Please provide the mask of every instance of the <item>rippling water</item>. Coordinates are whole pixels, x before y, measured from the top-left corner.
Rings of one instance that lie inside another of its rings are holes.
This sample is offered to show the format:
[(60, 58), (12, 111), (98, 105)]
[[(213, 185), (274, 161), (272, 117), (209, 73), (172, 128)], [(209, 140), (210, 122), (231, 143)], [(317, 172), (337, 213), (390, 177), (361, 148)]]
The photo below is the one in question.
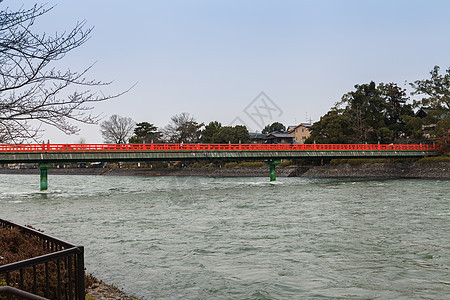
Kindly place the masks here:
[(78, 176), (49, 175), (49, 192), (38, 192), (39, 176), (17, 175), (0, 175), (0, 217), (21, 224), (30, 224), (54, 236), (85, 246), (86, 269), (109, 283), (113, 283), (129, 293), (148, 299), (333, 299), (450, 299), (450, 182), (434, 180), (365, 180), (282, 178), (273, 185), (265, 178), (140, 177)]

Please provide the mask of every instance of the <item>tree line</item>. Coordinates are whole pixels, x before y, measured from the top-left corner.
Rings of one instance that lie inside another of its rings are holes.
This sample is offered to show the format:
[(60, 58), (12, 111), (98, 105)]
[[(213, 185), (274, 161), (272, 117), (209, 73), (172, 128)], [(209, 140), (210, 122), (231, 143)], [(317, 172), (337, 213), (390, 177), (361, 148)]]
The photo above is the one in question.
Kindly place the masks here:
[[(310, 127), (311, 136), (305, 142), (310, 143), (379, 143), (418, 143), (432, 140), (439, 143), (443, 143), (449, 140), (450, 120), (450, 67), (441, 75), (439, 66), (435, 66), (431, 72), (429, 79), (417, 80), (410, 84), (413, 90), (411, 94), (421, 98), (412, 101), (405, 90), (394, 83), (387, 84), (371, 82), (366, 84), (355, 85), (355, 90), (347, 93), (323, 116)], [(423, 131), (428, 131), (426, 136)], [(423, 114), (417, 113), (420, 110)]]
[[(450, 120), (450, 67), (443, 75), (439, 73), (439, 67), (435, 66), (431, 72), (431, 79), (417, 80), (410, 84), (413, 89), (412, 96), (422, 96), (419, 100), (411, 101), (406, 90), (393, 83), (388, 84), (371, 82), (366, 84), (355, 85), (355, 90), (344, 94), (341, 99), (329, 111), (310, 127), (311, 134), (306, 143), (338, 144), (359, 143), (381, 143), (385, 144), (398, 143), (406, 144), (432, 141), (443, 144), (449, 140)], [(250, 142), (250, 136), (246, 127), (241, 125), (234, 126), (223, 126), (219, 121), (213, 121), (206, 125), (196, 121), (194, 117), (187, 113), (182, 113), (172, 117), (168, 125), (160, 130), (152, 123), (142, 122), (135, 124), (132, 119), (115, 115), (108, 120), (101, 123), (101, 133), (107, 143), (147, 143), (151, 142), (192, 143), (245, 143)], [(286, 127), (281, 123), (275, 122), (263, 128), (262, 133), (267, 134), (276, 131), (286, 132)], [(417, 113), (418, 109), (426, 113), (422, 115)], [(424, 130), (428, 132), (428, 137), (424, 134)]]
[(247, 127), (242, 125), (230, 126), (223, 126), (219, 121), (212, 121), (207, 125), (197, 122), (195, 118), (187, 112), (171, 116), (170, 123), (160, 130), (154, 124), (147, 122), (143, 122), (135, 123), (131, 118), (114, 115), (100, 124), (100, 129), (105, 143), (158, 143), (162, 142), (175, 143), (250, 143), (250, 137)]
[[(100, 125), (100, 130), (105, 143), (158, 143), (162, 142), (173, 143), (248, 143), (252, 141), (247, 127), (243, 125), (229, 126), (223, 126), (219, 121), (212, 121), (208, 124), (202, 123), (198, 123), (194, 117), (188, 113), (185, 112), (171, 117), (169, 124), (160, 130), (154, 124), (147, 122), (142, 122), (136, 123), (132, 118), (113, 115), (107, 120), (103, 121)], [(275, 122), (266, 126), (262, 131), (263, 134), (268, 134), (277, 131), (286, 132), (286, 127), (281, 123)]]

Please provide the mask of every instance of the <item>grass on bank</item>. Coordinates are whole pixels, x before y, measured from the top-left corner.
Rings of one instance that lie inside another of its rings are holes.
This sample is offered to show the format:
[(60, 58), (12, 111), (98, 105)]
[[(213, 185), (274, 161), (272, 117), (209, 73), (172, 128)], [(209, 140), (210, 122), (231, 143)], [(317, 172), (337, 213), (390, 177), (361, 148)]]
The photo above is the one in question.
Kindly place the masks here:
[(332, 159), (330, 163), (332, 165), (340, 165), (344, 164), (355, 165), (369, 164), (380, 163), (416, 163), (414, 162), (423, 163), (433, 163), (446, 162), (450, 162), (450, 156), (439, 156), (435, 157), (425, 157), (420, 159), (414, 158), (375, 158), (369, 159), (371, 158), (362, 158), (340, 159)]
[[(239, 162), (229, 162), (224, 164), (225, 169), (226, 168), (257, 168), (266, 166), (266, 164), (262, 161), (243, 161)], [(284, 160), (276, 166), (281, 167), (285, 167), (294, 166), (294, 163), (290, 160)]]
[(245, 161), (241, 162), (228, 162), (224, 164), (224, 168), (255, 168), (262, 167), (265, 165), (264, 162), (258, 162), (260, 161), (252, 162), (248, 161)]
[(431, 163), (446, 162), (450, 162), (450, 156), (438, 156), (436, 157), (425, 157), (421, 159), (418, 160), (419, 163)]

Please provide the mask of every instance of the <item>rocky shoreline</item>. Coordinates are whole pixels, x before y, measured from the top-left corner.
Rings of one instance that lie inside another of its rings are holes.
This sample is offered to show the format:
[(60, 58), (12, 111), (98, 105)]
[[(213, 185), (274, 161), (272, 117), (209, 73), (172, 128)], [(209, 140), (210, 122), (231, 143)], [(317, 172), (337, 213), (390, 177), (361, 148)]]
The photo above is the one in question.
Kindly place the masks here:
[[(446, 180), (450, 179), (450, 163), (446, 162), (423, 163), (419, 162), (413, 163), (366, 163), (358, 165), (343, 164), (318, 166), (302, 166), (276, 167), (277, 177), (296, 177), (319, 178), (380, 178), (438, 179), (442, 179)], [(165, 168), (84, 168), (54, 169), (48, 169), (49, 175), (91, 175), (114, 176), (192, 176), (215, 177), (269, 177), (269, 167), (246, 168)], [(39, 174), (39, 169), (0, 169), (0, 174)]]
[(90, 296), (85, 297), (87, 300), (91, 299), (114, 300), (138, 300), (139, 298), (135, 296), (131, 296), (127, 294), (118, 288), (112, 285), (107, 284), (102, 281), (93, 284), (93, 286), (86, 289), (86, 294)]

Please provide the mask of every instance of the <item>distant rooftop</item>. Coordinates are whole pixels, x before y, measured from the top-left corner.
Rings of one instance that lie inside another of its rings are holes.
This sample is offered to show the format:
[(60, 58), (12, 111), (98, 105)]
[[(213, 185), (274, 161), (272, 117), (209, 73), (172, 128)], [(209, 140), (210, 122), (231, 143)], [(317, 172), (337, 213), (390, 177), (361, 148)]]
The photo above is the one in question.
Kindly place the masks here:
[(266, 134), (255, 132), (249, 132), (249, 134), (252, 140), (253, 139), (264, 139), (268, 136)]
[(273, 132), (267, 135), (268, 137), (271, 136), (278, 138), (292, 138), (294, 137), (286, 132)]
[(303, 122), (298, 125), (292, 125), (288, 126), (288, 127), (287, 131), (290, 132), (301, 126), (307, 127), (308, 128), (312, 126), (313, 125), (309, 122)]

